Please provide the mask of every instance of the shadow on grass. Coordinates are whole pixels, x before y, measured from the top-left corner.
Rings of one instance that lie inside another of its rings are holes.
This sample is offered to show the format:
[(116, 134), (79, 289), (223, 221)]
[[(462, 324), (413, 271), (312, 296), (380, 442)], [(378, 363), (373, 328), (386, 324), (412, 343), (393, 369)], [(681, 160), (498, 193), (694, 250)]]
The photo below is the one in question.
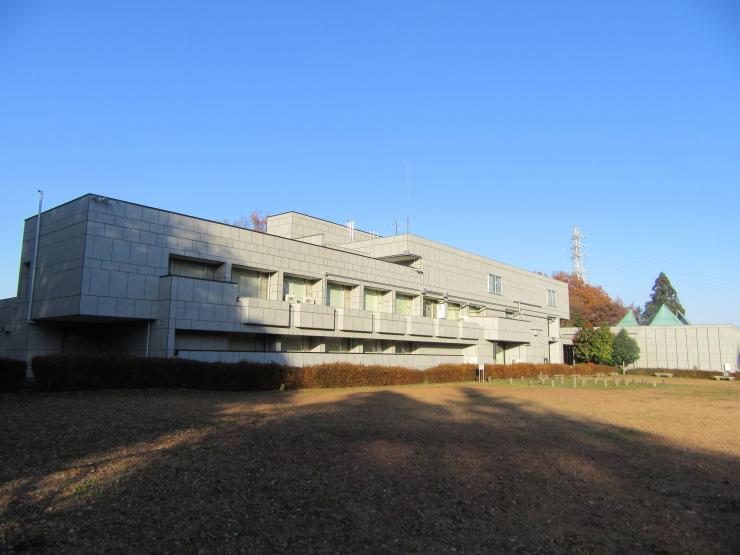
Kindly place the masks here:
[[(51, 439), (36, 444), (21, 421), (14, 437), (15, 455), (2, 472), (3, 518), (7, 522), (6, 546), (42, 551), (156, 551), (345, 552), (354, 551), (391, 552), (501, 551), (592, 552), (652, 551), (733, 552), (740, 543), (740, 462), (737, 458), (667, 446), (653, 436), (630, 429), (566, 417), (534, 403), (503, 397), (488, 388), (461, 386), (424, 401), (420, 392), (387, 389), (358, 392), (327, 392), (323, 395), (172, 392), (87, 393), (66, 403), (63, 395), (45, 399), (69, 412), (66, 423), (93, 418), (73, 446)], [(16, 460), (29, 449), (39, 449), (33, 467)], [(49, 414), (34, 421), (31, 431), (47, 421)]]

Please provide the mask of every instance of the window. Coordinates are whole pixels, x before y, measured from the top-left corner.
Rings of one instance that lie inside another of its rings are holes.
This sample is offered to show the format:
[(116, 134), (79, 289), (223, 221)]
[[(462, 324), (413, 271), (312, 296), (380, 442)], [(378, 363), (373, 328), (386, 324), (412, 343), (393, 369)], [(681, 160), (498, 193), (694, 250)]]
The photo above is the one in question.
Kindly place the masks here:
[(468, 315), (470, 318), (474, 318), (483, 317), (484, 313), (484, 309), (482, 307), (474, 306), (472, 306), (472, 305), (468, 307)]
[(345, 353), (350, 352), (351, 348), (350, 339), (348, 338), (326, 338), (326, 352), (341, 353)]
[(282, 336), (282, 352), (310, 352), (315, 350), (320, 344), (320, 338), (307, 336)]
[(310, 296), (312, 285), (307, 279), (286, 275), (284, 281), (284, 293), (287, 295), (291, 295), (302, 301), (305, 297)]
[(366, 311), (377, 312), (385, 312), (384, 301), (383, 296), (384, 298), (385, 293), (381, 291), (373, 289), (365, 288), (364, 293), (364, 308)]
[(451, 320), (459, 320), (460, 310), (460, 305), (452, 303), (447, 303), (447, 308), (446, 319)]
[(409, 354), (413, 353), (415, 349), (415, 345), (411, 342), (397, 342), (395, 350), (396, 354)]
[(498, 295), (502, 295), (502, 277), (498, 275), (492, 274), (488, 274), (488, 292), (494, 294)]
[(262, 272), (233, 267), (232, 270), (232, 281), (237, 283), (238, 297), (249, 297), (266, 299), (268, 296), (268, 290), (269, 274)]
[(439, 318), (439, 302), (435, 299), (429, 299), (425, 298), (423, 305), (423, 311), (424, 317), (429, 318)]
[(557, 292), (554, 290), (549, 290), (548, 288), (547, 293), (547, 305), (548, 307), (557, 308)]
[(170, 274), (179, 276), (196, 278), (214, 280), (216, 268), (219, 264), (176, 258), (174, 257), (170, 259)]
[(368, 340), (364, 343), (364, 347), (363, 351), (366, 353), (383, 353), (386, 348), (386, 342), (379, 340)]
[(328, 283), (328, 305), (337, 308), (350, 308), (351, 304), (351, 295), (352, 287), (335, 283)]
[(307, 337), (300, 336), (282, 336), (282, 351), (287, 352), (299, 352), (311, 350), (308, 347)]
[(412, 314), (412, 308), (413, 298), (412, 296), (397, 294), (395, 302), (395, 314), (402, 316), (407, 316)]
[(264, 334), (233, 333), (228, 335), (228, 350), (232, 351), (255, 352), (266, 352), (270, 350), (269, 346), (268, 335)]

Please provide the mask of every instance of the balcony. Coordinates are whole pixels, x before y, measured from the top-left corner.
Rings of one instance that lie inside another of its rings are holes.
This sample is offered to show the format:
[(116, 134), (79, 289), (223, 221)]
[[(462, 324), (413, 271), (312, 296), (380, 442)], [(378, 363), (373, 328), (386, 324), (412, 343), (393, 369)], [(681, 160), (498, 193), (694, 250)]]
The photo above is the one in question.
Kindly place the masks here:
[(219, 280), (210, 280), (172, 275), (160, 277), (160, 285), (159, 298), (165, 300), (232, 305), (236, 297), (237, 285), (232, 282), (226, 282)]
[(362, 310), (342, 308), (336, 308), (336, 321), (337, 329), (343, 331), (372, 333), (373, 328), (373, 313), (368, 311)]
[(407, 322), (405, 317), (396, 314), (386, 313), (374, 313), (375, 325), (375, 331), (379, 333), (386, 334), (404, 335), (406, 332)]
[(481, 327), (479, 323), (475, 321), (464, 321), (462, 320), (458, 322), (459, 326), (459, 337), (462, 339), (467, 339), (476, 340), (480, 339), (481, 335)]
[(327, 330), (335, 330), (335, 309), (329, 306), (304, 303), (292, 304), (293, 319), (293, 323), (297, 328)]
[(408, 335), (432, 337), (435, 331), (434, 319), (416, 316), (406, 316), (407, 324), (407, 331)]
[(285, 301), (247, 297), (240, 297), (238, 300), (241, 319), (242, 323), (254, 325), (267, 326), (288, 327), (290, 324), (290, 304)]
[(531, 338), (530, 321), (505, 318), (482, 318), (483, 330), (483, 339), (491, 341), (500, 341), (518, 343), (529, 343)]
[(457, 320), (437, 319), (434, 322), (434, 332), (436, 337), (458, 339), (458, 334), (459, 323)]

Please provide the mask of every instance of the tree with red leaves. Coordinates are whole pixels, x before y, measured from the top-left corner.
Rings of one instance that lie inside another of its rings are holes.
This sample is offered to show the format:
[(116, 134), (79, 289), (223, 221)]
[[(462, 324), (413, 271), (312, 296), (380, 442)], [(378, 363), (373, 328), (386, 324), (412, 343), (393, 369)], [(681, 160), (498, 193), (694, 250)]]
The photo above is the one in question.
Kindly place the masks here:
[(580, 327), (587, 325), (598, 327), (604, 325), (614, 325), (622, 318), (628, 308), (619, 298), (613, 300), (602, 287), (591, 285), (574, 275), (562, 271), (553, 274), (553, 278), (568, 284), (570, 311), (570, 319), (561, 321), (562, 326), (575, 326)]

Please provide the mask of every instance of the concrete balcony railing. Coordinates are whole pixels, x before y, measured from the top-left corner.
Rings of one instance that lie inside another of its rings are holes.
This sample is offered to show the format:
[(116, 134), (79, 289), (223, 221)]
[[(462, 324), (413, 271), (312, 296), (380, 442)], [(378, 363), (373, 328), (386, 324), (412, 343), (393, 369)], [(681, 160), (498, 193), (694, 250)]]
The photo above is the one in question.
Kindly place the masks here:
[(303, 303), (293, 304), (291, 309), (293, 314), (293, 323), (297, 328), (328, 330), (335, 330), (335, 309), (329, 306)]
[(183, 276), (169, 275), (160, 278), (159, 297), (163, 300), (179, 301), (214, 304), (232, 305), (236, 297), (237, 283), (187, 277)]
[(355, 309), (341, 308), (336, 308), (336, 323), (337, 329), (343, 331), (372, 333), (373, 329), (373, 313), (368, 311)]
[(528, 343), (530, 340), (530, 328), (531, 322), (527, 320), (523, 320), (504, 318), (480, 318), (483, 328), (483, 339), (493, 341), (500, 341), (520, 343)]
[(407, 321), (405, 317), (396, 314), (386, 313), (374, 313), (375, 327), (375, 331), (382, 334), (388, 334), (403, 335), (406, 333)]
[(480, 324), (475, 321), (464, 321), (462, 320), (458, 322), (459, 324), (459, 337), (462, 339), (469, 339), (476, 340), (480, 339), (482, 330)]
[(269, 326), (286, 327), (290, 326), (290, 304), (285, 301), (247, 297), (241, 297), (238, 299), (239, 309), (242, 323), (254, 325)]
[(406, 316), (407, 326), (407, 335), (425, 336), (430, 337), (434, 335), (435, 330), (434, 319), (417, 316)]
[(435, 335), (436, 337), (457, 339), (459, 331), (459, 323), (457, 320), (437, 319), (434, 321)]

